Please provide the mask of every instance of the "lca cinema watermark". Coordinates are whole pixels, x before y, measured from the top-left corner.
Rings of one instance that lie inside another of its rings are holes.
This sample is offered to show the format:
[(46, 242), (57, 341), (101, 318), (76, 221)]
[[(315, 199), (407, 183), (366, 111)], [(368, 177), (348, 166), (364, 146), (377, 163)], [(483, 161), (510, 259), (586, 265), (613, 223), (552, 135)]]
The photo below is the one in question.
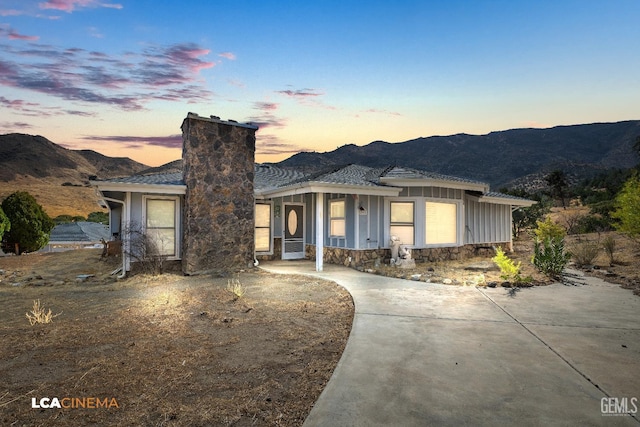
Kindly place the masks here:
[(603, 416), (635, 416), (638, 412), (638, 397), (605, 397), (601, 399), (601, 412)]
[(34, 409), (101, 409), (103, 408), (108, 409), (119, 408), (119, 405), (115, 397), (64, 397), (60, 398), (56, 397), (43, 397), (41, 398), (31, 397), (31, 407)]

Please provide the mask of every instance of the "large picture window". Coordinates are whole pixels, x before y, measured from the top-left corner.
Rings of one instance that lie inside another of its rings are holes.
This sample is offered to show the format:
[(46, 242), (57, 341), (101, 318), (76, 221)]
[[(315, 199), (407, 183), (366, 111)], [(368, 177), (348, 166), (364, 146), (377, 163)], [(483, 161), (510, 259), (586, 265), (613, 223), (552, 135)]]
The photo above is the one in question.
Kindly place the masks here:
[(390, 235), (399, 237), (402, 244), (409, 245), (414, 245), (414, 202), (390, 202)]
[(346, 235), (345, 214), (345, 200), (331, 200), (330, 203), (330, 237), (343, 237)]
[(173, 199), (146, 199), (146, 222), (145, 227), (148, 240), (146, 250), (156, 255), (167, 256), (176, 256), (176, 208), (177, 200)]
[(255, 234), (254, 236), (255, 252), (271, 252), (271, 204), (260, 203), (255, 205)]
[(457, 204), (453, 203), (439, 202), (426, 202), (425, 244), (457, 244)]

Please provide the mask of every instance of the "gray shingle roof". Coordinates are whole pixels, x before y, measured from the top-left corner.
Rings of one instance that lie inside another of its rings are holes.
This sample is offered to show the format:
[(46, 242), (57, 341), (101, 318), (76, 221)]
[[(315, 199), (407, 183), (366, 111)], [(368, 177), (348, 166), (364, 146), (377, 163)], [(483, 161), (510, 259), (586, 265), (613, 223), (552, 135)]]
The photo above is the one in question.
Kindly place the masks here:
[[(387, 187), (380, 178), (415, 179), (426, 179), (473, 184), (488, 185), (483, 182), (414, 169), (395, 166), (383, 168), (374, 168), (352, 164), (344, 166), (336, 166), (314, 173), (306, 173), (300, 170), (279, 167), (269, 164), (256, 164), (254, 170), (255, 174), (254, 185), (255, 189), (259, 191), (271, 190), (285, 187), (295, 184), (314, 183), (341, 184), (353, 186), (378, 187)], [(164, 185), (184, 185), (182, 174), (178, 172), (141, 175), (104, 180), (103, 182), (133, 184)], [(499, 196), (501, 193), (491, 193)]]
[(88, 222), (76, 222), (70, 223), (56, 225), (52, 230), (50, 236), (50, 243), (77, 242), (98, 242), (102, 239), (109, 240), (110, 236), (109, 227), (100, 223)]
[(184, 185), (183, 177), (181, 172), (173, 173), (165, 173), (142, 175), (135, 175), (127, 177), (107, 179), (102, 181), (103, 182), (113, 183), (134, 184), (163, 185)]
[(384, 172), (383, 176), (390, 178), (409, 179), (429, 179), (463, 183), (477, 184), (488, 185), (485, 183), (480, 181), (464, 178), (446, 175), (425, 171), (414, 169), (395, 166)]

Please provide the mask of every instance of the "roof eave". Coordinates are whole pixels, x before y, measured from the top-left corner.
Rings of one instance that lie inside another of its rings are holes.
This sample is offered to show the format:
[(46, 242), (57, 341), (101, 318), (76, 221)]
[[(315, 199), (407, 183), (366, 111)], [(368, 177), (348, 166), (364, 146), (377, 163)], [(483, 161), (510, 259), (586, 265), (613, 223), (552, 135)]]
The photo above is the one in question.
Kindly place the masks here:
[(506, 198), (491, 196), (480, 196), (476, 199), (482, 203), (487, 203), (507, 205), (518, 207), (529, 207), (534, 205), (539, 202), (523, 199), (518, 199)]
[(481, 182), (473, 183), (475, 182), (463, 182), (447, 180), (431, 179), (432, 178), (416, 179), (396, 178), (390, 177), (381, 177), (380, 182), (385, 184), (403, 187), (442, 187), (465, 190), (486, 192), (489, 191), (489, 185)]
[(310, 193), (339, 193), (380, 196), (397, 196), (401, 193), (401, 188), (395, 187), (363, 186), (334, 183), (322, 183), (312, 182), (286, 186), (274, 189), (269, 189), (256, 191), (256, 196), (263, 197), (278, 197)]
[(158, 194), (175, 194), (182, 195), (186, 194), (187, 185), (169, 184), (153, 184), (131, 183), (118, 183), (102, 181), (90, 181), (90, 184), (95, 187), (101, 192), (106, 191), (131, 192), (136, 192)]

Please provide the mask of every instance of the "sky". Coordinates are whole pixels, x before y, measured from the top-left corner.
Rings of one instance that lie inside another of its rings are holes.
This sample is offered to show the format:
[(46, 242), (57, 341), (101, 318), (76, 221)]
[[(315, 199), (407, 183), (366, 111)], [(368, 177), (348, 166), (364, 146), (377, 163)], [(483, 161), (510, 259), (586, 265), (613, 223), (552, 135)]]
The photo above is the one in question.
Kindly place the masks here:
[(331, 151), (345, 144), (365, 145), (376, 140), (399, 142), (421, 137), (462, 133), (483, 134), (500, 130), (640, 119), (640, 0), (436, 1), (308, 1), (8, 0), (0, 0), (0, 133), (23, 133), (43, 136), (70, 149), (92, 149), (109, 156), (125, 156), (154, 167), (181, 157), (181, 124), (188, 112), (257, 124), (256, 162), (276, 162), (302, 151)]

